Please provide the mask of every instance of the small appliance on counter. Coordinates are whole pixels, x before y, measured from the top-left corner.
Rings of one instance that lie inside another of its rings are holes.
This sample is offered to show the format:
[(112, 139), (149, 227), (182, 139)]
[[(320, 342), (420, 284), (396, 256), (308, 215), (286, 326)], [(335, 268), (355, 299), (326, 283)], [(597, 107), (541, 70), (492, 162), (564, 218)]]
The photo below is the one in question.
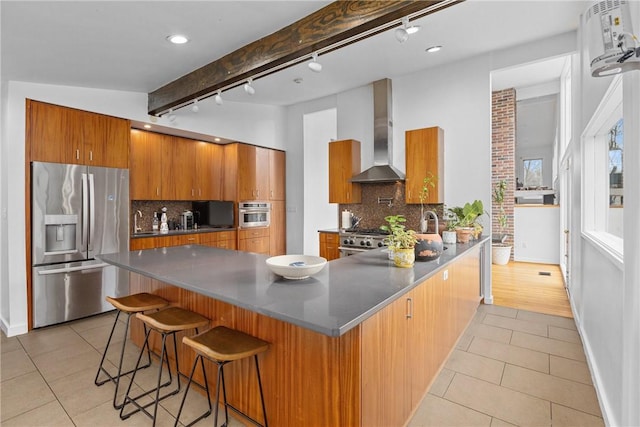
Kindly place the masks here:
[(194, 228), (194, 217), (192, 212), (187, 210), (180, 214), (180, 219), (181, 229), (184, 230), (189, 230)]
[(193, 202), (193, 215), (195, 224), (197, 224), (199, 228), (205, 227), (216, 228), (232, 228), (234, 225), (234, 203), (230, 201), (205, 201), (201, 202)]

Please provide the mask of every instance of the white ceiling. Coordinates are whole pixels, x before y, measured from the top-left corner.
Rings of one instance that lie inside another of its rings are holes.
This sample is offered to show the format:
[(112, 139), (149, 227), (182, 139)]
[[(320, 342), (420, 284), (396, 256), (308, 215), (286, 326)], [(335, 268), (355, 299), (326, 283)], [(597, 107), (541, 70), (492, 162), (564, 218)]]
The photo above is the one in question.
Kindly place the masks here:
[[(2, 79), (141, 92), (147, 93), (254, 40), (271, 33), (326, 5), (327, 1), (10, 1), (0, 1), (1, 31)], [(423, 29), (402, 45), (396, 41), (391, 30), (319, 57), (324, 69), (317, 75), (301, 64), (255, 81), (256, 94), (251, 98), (238, 88), (223, 94), (224, 98), (237, 101), (277, 105), (289, 105), (361, 86), (384, 77), (391, 78), (487, 52), (567, 32), (577, 28), (580, 15), (590, 3), (583, 1), (515, 1), (468, 0), (416, 21)], [(164, 38), (171, 33), (185, 33), (192, 41), (179, 47), (169, 44)], [(445, 48), (436, 54), (425, 54), (424, 49), (437, 43)], [(303, 78), (302, 84), (293, 83), (295, 78)]]

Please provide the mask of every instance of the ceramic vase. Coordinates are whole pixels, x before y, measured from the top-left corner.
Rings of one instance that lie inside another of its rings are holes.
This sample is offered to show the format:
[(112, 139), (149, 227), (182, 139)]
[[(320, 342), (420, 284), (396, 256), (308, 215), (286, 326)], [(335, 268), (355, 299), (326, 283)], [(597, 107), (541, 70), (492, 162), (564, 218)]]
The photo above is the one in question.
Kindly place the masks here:
[(394, 265), (398, 267), (405, 268), (409, 268), (413, 266), (415, 261), (415, 252), (414, 248), (407, 249), (403, 248), (402, 249), (396, 248), (394, 251)]

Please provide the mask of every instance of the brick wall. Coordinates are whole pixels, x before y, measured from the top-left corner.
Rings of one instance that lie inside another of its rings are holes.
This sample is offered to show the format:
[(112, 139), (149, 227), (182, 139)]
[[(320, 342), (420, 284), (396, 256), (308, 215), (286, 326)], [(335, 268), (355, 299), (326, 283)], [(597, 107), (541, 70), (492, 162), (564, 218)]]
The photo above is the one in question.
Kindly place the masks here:
[[(503, 179), (508, 182), (503, 204), (508, 220), (507, 226), (504, 232), (508, 234), (507, 243), (513, 244), (514, 226), (514, 200), (515, 178), (515, 149), (516, 127), (516, 93), (514, 88), (492, 92), (492, 185)], [(492, 203), (492, 230), (494, 234), (499, 232), (499, 226), (497, 219), (499, 212), (498, 206)]]

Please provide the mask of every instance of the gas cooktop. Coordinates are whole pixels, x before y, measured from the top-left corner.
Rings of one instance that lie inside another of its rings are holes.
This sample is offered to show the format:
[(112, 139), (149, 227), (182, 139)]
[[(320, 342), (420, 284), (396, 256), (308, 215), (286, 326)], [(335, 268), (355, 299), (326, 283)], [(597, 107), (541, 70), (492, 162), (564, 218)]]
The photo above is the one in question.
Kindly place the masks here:
[(342, 232), (345, 234), (369, 235), (373, 235), (371, 236), (378, 235), (386, 235), (390, 234), (386, 231), (379, 229), (380, 228), (362, 229), (358, 228), (354, 229), (350, 229), (346, 229)]

